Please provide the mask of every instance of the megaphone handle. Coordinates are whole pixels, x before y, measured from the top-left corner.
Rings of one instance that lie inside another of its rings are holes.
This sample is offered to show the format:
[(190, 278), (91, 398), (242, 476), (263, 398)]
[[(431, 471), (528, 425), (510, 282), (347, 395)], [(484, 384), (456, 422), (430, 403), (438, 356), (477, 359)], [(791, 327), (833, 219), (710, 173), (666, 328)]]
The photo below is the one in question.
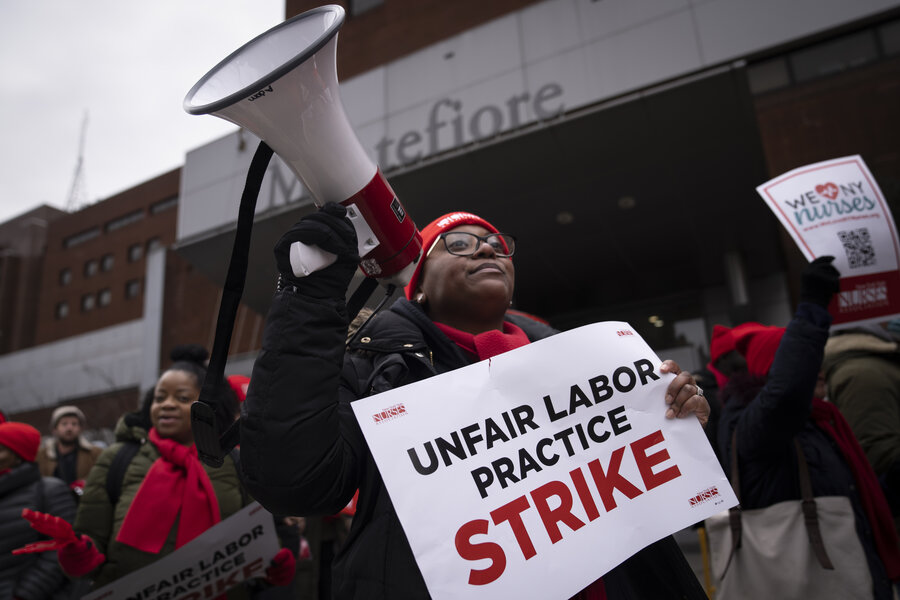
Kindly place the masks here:
[(218, 467), (223, 464), (223, 458), (237, 443), (239, 430), (232, 431), (233, 427), (228, 430), (224, 442), (231, 445), (222, 446), (223, 441), (220, 437), (215, 416), (216, 410), (222, 410), (218, 397), (219, 389), (224, 385), (224, 372), (236, 317), (239, 307), (245, 283), (253, 222), (258, 196), (267, 167), (274, 152), (266, 143), (261, 141), (251, 161), (240, 203), (237, 226), (223, 292), (216, 323), (215, 335), (206, 375), (202, 384), (199, 400), (192, 405), (191, 414), (192, 431), (200, 459), (207, 465)]
[(334, 263), (337, 259), (337, 255), (323, 250), (317, 246), (304, 244), (300, 242), (293, 242), (290, 247), (289, 257), (293, 273), (296, 277), (304, 277), (314, 272), (324, 268)]

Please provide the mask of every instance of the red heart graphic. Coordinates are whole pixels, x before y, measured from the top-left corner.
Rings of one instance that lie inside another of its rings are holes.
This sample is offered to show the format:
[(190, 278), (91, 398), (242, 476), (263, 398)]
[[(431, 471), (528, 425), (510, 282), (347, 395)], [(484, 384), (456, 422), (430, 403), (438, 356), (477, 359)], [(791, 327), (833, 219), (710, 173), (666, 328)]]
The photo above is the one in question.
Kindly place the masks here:
[(819, 194), (832, 200), (836, 198), (839, 192), (838, 187), (834, 184), (830, 182), (823, 185), (821, 184), (815, 186), (815, 191)]

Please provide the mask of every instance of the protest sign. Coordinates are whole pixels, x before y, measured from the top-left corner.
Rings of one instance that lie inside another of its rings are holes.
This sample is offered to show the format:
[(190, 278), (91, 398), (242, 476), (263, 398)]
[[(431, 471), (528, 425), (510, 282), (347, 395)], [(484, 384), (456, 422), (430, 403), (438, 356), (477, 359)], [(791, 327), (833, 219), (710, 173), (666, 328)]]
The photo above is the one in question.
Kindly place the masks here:
[(886, 321), (900, 315), (900, 246), (893, 217), (880, 189), (860, 156), (850, 156), (804, 166), (788, 172), (759, 186), (757, 190), (790, 234), (806, 258), (811, 261), (817, 257), (830, 255), (835, 257), (834, 265), (842, 275), (840, 290), (829, 307), (835, 327)]
[(265, 570), (279, 549), (272, 515), (255, 502), (206, 531), (174, 552), (138, 571), (133, 572), (88, 595), (83, 596), (82, 600), (196, 600), (216, 598), (231, 588), (250, 578), (265, 576)]
[(659, 373), (660, 360), (626, 322), (605, 322), (562, 333), (472, 365), (354, 402), (352, 406), (377, 464), (430, 593), (435, 600), (454, 598), (569, 598), (643, 547), (737, 503), (697, 418), (666, 420), (665, 390), (674, 375)]

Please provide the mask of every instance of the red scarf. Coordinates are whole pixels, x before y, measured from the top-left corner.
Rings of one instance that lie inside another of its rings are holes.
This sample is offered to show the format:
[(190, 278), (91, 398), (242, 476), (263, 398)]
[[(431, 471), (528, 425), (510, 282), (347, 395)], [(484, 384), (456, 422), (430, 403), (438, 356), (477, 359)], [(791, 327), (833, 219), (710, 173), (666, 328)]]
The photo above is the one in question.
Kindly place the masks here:
[(816, 398), (813, 398), (811, 417), (815, 424), (834, 439), (853, 473), (864, 509), (869, 519), (876, 547), (890, 579), (897, 580), (900, 576), (900, 552), (897, 535), (890, 510), (875, 473), (865, 454), (846, 420), (835, 405)]
[(467, 352), (481, 361), (528, 344), (529, 340), (523, 330), (509, 322), (504, 322), (502, 332), (498, 330), (492, 330), (476, 335), (461, 331), (441, 323), (435, 322), (436, 326), (452, 341)]
[(176, 540), (176, 548), (181, 547), (220, 521), (218, 502), (210, 480), (198, 458), (195, 445), (185, 446), (173, 440), (161, 438), (153, 427), (149, 435), (150, 440), (158, 449), (160, 456), (150, 468), (129, 508), (116, 540), (145, 552), (159, 553), (180, 513), (179, 525)]
[[(514, 324), (504, 321), (503, 326), (503, 331), (493, 330), (476, 335), (470, 334), (456, 329), (438, 322), (434, 323), (448, 338), (464, 350), (480, 360), (484, 360), (523, 346), (531, 342), (523, 330)], [(606, 600), (605, 586), (601, 577), (569, 600)]]

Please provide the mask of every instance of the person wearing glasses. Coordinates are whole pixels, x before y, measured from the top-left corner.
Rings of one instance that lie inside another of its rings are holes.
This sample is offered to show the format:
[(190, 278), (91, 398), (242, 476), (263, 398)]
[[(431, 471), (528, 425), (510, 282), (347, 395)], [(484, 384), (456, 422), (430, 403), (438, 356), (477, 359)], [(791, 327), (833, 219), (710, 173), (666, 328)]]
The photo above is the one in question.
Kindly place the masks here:
[[(275, 258), (281, 275), (266, 322), (261, 351), (255, 363), (243, 409), (241, 431), (242, 465), (249, 492), (273, 513), (298, 515), (335, 514), (360, 490), (350, 533), (332, 565), (334, 599), (420, 599), (430, 597), (384, 484), (351, 409), (354, 400), (438, 375), (516, 348), (557, 333), (548, 325), (509, 311), (514, 292), (516, 239), (475, 214), (457, 211), (440, 217), (421, 230), (424, 255), (405, 290), (406, 295), (373, 317), (349, 338), (345, 296), (358, 262), (356, 235), (342, 206), (330, 203), (292, 227), (275, 245)], [(704, 592), (671, 536), (645, 548), (580, 593), (575, 598), (706, 598)], [(668, 360), (661, 369), (677, 374), (667, 389), (666, 416), (708, 419), (709, 407), (693, 377)], [(294, 277), (288, 260), (291, 243), (315, 244), (339, 257), (333, 265), (302, 278)]]

